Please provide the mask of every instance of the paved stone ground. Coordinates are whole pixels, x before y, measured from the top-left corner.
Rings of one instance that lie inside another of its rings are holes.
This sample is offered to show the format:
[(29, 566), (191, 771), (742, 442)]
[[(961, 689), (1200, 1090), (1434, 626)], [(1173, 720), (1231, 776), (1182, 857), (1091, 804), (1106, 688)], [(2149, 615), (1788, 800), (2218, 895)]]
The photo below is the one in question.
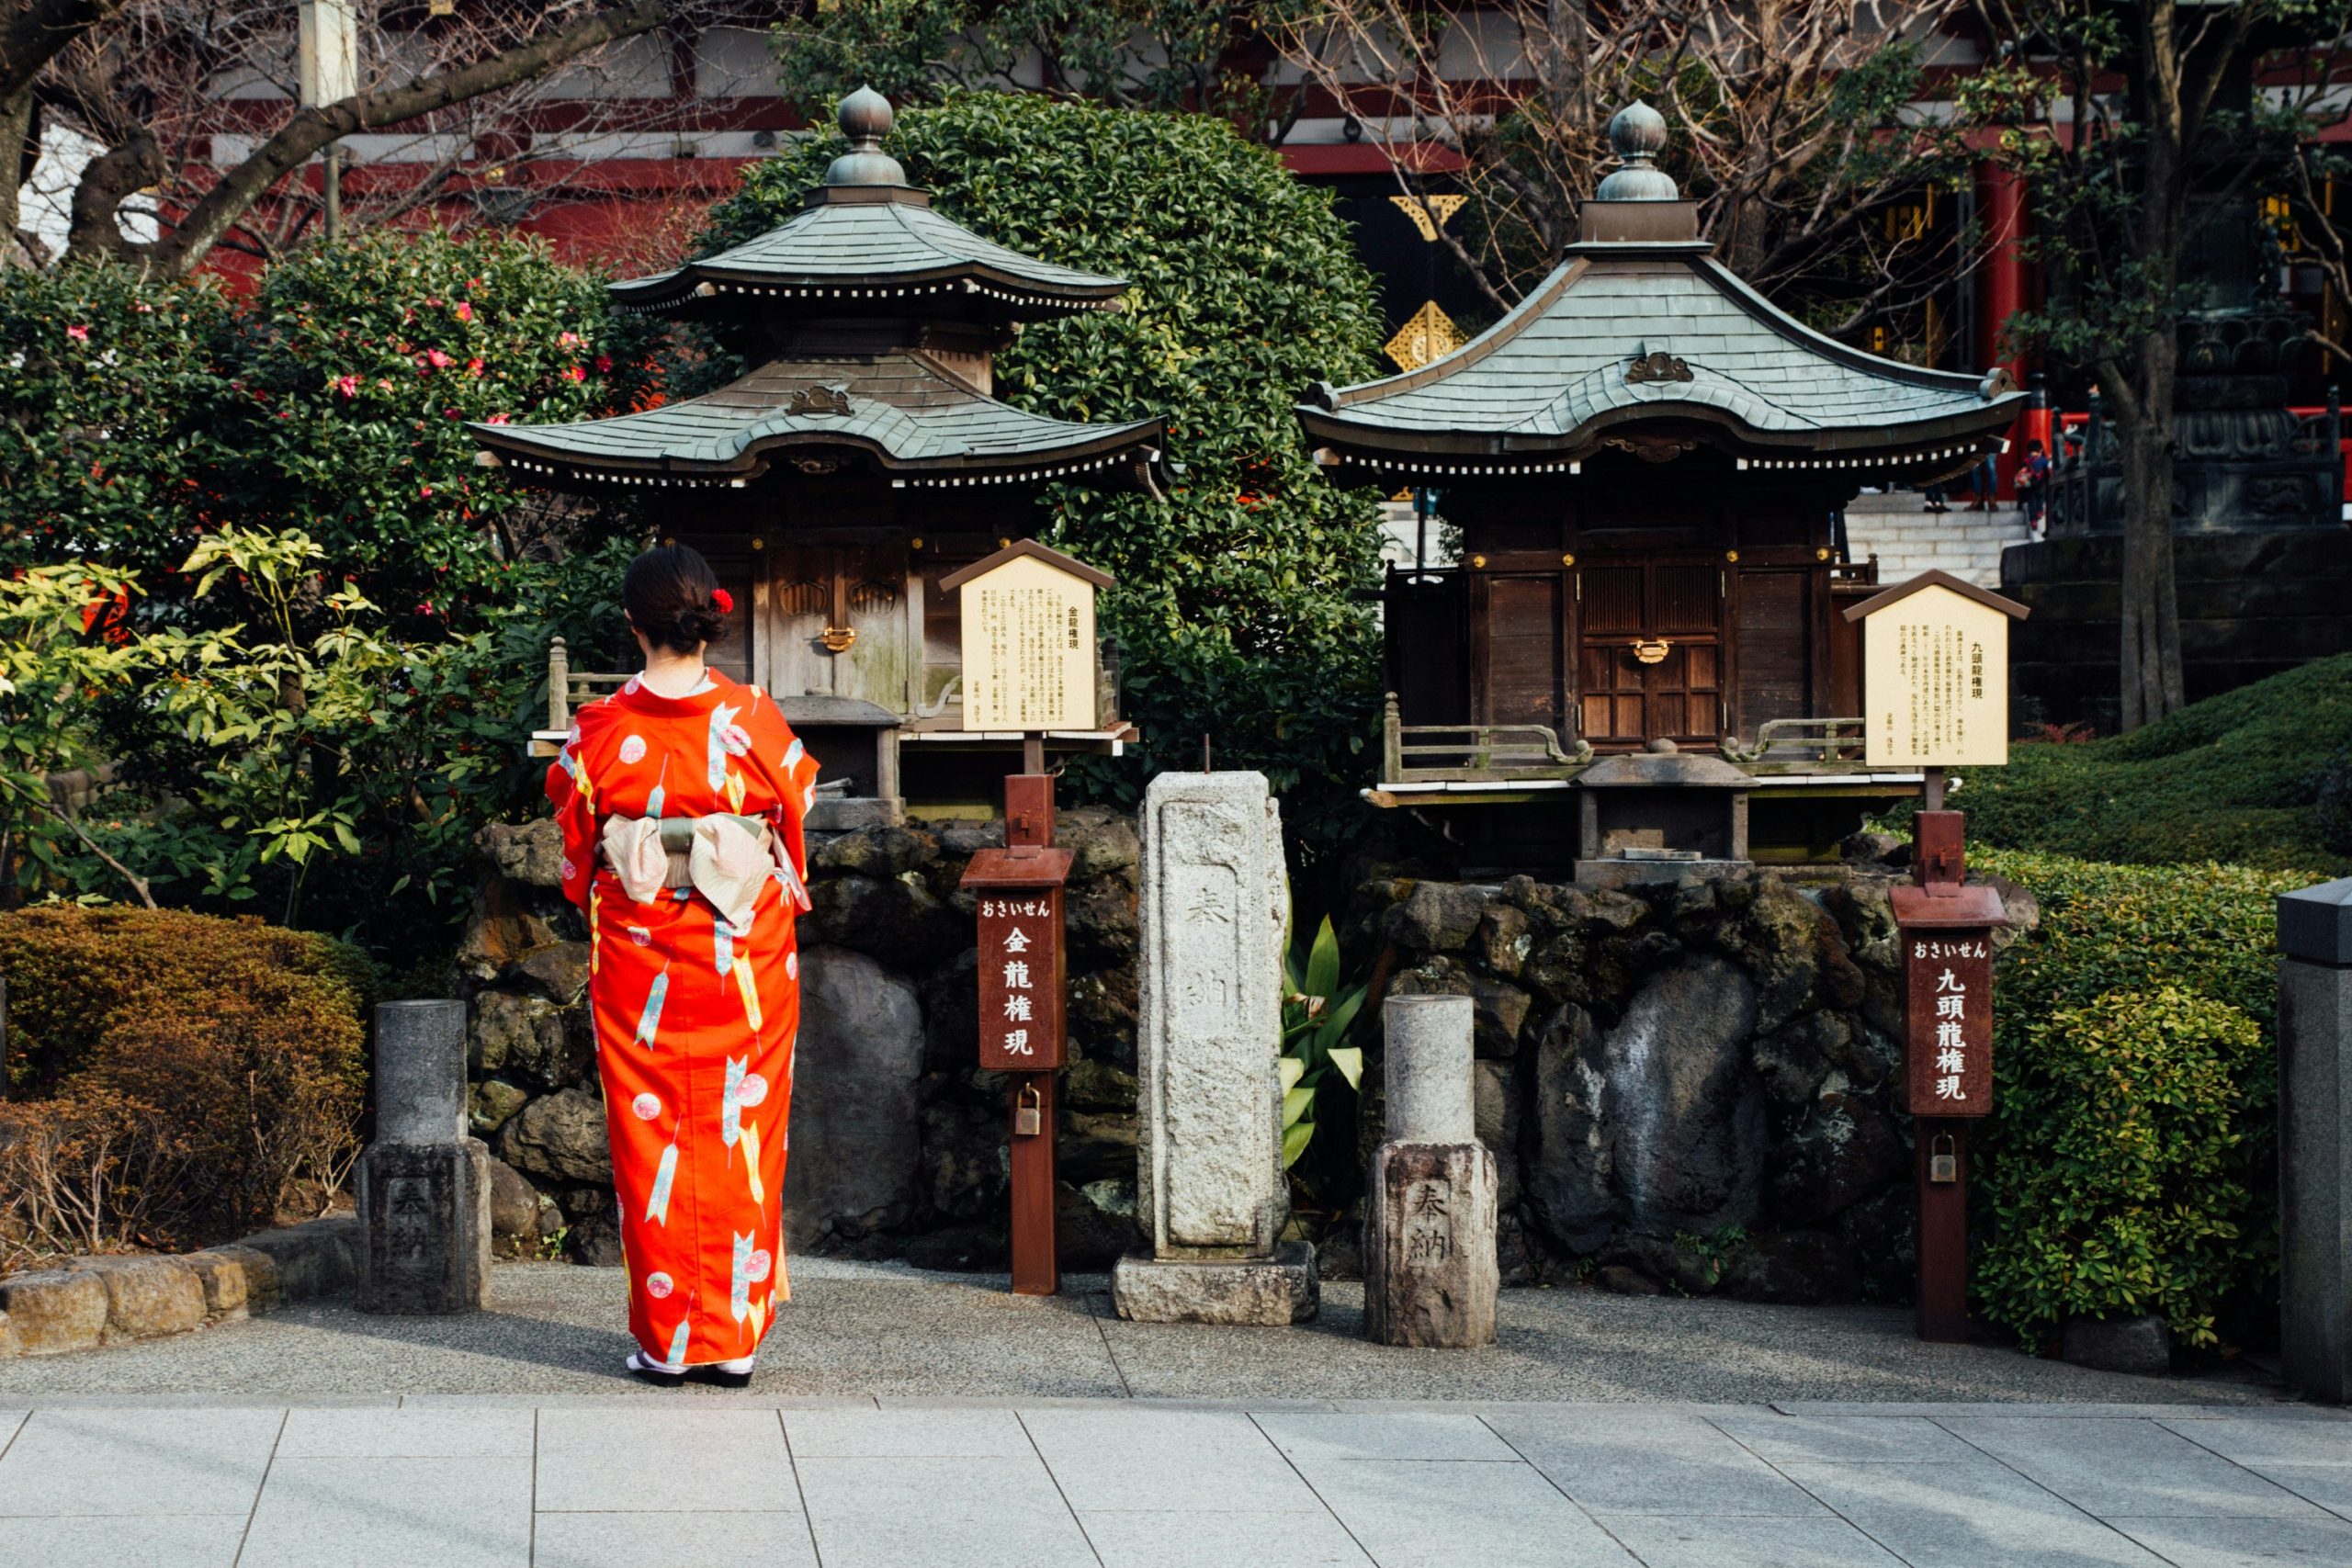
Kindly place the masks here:
[(1356, 1341), (1361, 1290), (1330, 1286), (1323, 1321), (1305, 1329), (1196, 1329), (1118, 1324), (1094, 1279), (1049, 1302), (1014, 1301), (996, 1280), (818, 1260), (795, 1267), (797, 1292), (749, 1392), (651, 1390), (620, 1379), (620, 1289), (612, 1273), (557, 1267), (502, 1268), (496, 1313), (443, 1323), (371, 1319), (326, 1304), (141, 1347), (0, 1364), (0, 1564), (51, 1568), (647, 1567), (700, 1563), (787, 1568), (1243, 1568), (1341, 1563), (1385, 1568), (1649, 1568), (2352, 1563), (2352, 1416), (2290, 1403), (2258, 1378), (2135, 1379), (2040, 1361), (1995, 1346), (1921, 1347), (1900, 1310), (1771, 1308), (1561, 1291), (1505, 1292), (1501, 1346), (1471, 1353), (1385, 1350)]

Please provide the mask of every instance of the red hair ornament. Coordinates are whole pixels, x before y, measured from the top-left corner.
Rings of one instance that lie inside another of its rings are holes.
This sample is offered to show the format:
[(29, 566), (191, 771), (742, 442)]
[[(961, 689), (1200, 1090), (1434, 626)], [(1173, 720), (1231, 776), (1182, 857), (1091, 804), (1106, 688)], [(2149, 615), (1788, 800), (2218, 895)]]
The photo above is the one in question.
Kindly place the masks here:
[(712, 601), (718, 612), (723, 615), (731, 614), (734, 608), (734, 601), (730, 592), (722, 588), (714, 591)]

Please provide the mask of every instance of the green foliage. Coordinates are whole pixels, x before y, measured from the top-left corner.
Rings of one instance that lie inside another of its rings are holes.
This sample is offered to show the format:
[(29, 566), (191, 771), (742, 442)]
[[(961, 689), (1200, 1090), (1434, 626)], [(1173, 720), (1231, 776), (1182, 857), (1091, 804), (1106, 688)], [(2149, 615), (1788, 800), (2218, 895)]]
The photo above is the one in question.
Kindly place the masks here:
[(1331, 921), (1326, 916), (1306, 953), (1285, 953), (1281, 1067), (1283, 1092), (1282, 1152), (1284, 1168), (1294, 1168), (1309, 1147), (1325, 1111), (1338, 1127), (1348, 1127), (1347, 1104), (1333, 1105), (1343, 1086), (1350, 1102), (1361, 1085), (1363, 1063), (1363, 1047), (1346, 1044), (1366, 998), (1365, 984), (1341, 985), (1340, 949)]
[(150, 573), (176, 565), (203, 513), (213, 477), (232, 454), (218, 427), (228, 388), (214, 357), (232, 307), (212, 282), (160, 284), (121, 265), (71, 264), (50, 271), (0, 268), (0, 569), (92, 560), (114, 571)]
[(2311, 663), (2202, 702), (2129, 734), (2080, 744), (2014, 745), (2008, 767), (1972, 772), (1953, 805), (1967, 811), (1970, 834), (1978, 842), (2120, 863), (2158, 863), (2204, 861), (2335, 874), (2352, 869), (2352, 845), (2330, 845), (2319, 808), (2324, 760), (2352, 747), (2352, 655)]
[(2273, 898), (2307, 877), (2222, 865), (2160, 868), (2100, 864), (2044, 854), (1997, 852), (1975, 857), (1982, 868), (2031, 888), (2042, 907), (2040, 929), (2004, 953), (1996, 972), (1996, 1114), (1984, 1124), (1975, 1194), (1983, 1248), (1972, 1273), (1978, 1309), (2037, 1344), (2075, 1314), (2111, 1317), (2161, 1312), (2182, 1344), (2204, 1347), (2273, 1306), (2277, 1269)]
[(544, 540), (547, 498), (474, 465), (478, 449), (464, 422), (550, 423), (592, 418), (624, 408), (644, 389), (635, 335), (607, 322), (600, 277), (557, 262), (543, 243), (491, 232), (475, 235), (378, 230), (346, 244), (311, 247), (269, 268), (221, 353), (235, 392), (220, 413), (240, 459), (222, 479), (237, 517), (249, 525), (303, 531), (323, 549), (326, 565), (404, 624), (450, 618), (469, 628), (510, 593), (506, 576)]
[[(1103, 422), (1169, 416), (1168, 457), (1185, 466), (1168, 500), (1064, 486), (1046, 491), (1052, 541), (1121, 579), (1103, 603), (1104, 626), (1123, 645), (1127, 714), (1143, 731), (1144, 772), (1198, 763), (1200, 736), (1212, 732), (1217, 765), (1262, 769), (1283, 798), (1286, 825), (1309, 841), (1337, 840), (1353, 824), (1377, 694), (1376, 640), (1368, 613), (1349, 595), (1376, 581), (1378, 544), (1372, 497), (1324, 484), (1299, 439), (1292, 406), (1316, 380), (1369, 377), (1380, 332), (1371, 284), (1325, 194), (1292, 179), (1277, 158), (1208, 117), (1141, 114), (1016, 96), (975, 94), (901, 115), (888, 147), (949, 216), (991, 239), (1048, 260), (1132, 279), (1125, 309), (1029, 327), (996, 361), (995, 387), (1009, 402), (1060, 419)], [(788, 219), (842, 143), (815, 137), (748, 171), (742, 194), (715, 209), (710, 248), (742, 242)], [(1124, 805), (1140, 795), (1137, 770), (1092, 764), (1087, 784)]]
[(1254, 78), (1223, 69), (1227, 53), (1252, 28), (1254, 6), (1216, 0), (820, 0), (773, 28), (782, 88), (788, 100), (811, 116), (848, 91), (868, 84), (899, 105), (935, 103), (956, 88), (1021, 90), (1035, 85), (1051, 96), (1085, 97), (1123, 107), (1215, 113), (1240, 123), (1264, 123), (1272, 96)]
[(128, 689), (141, 659), (137, 651), (106, 631), (91, 636), (93, 624), (111, 625), (129, 601), (130, 581), (94, 565), (20, 566), (14, 575), (0, 575), (0, 887), (14, 881), (17, 852), (52, 867), (82, 851), (72, 822), (51, 795), (50, 775), (95, 766), (104, 760), (90, 698)]

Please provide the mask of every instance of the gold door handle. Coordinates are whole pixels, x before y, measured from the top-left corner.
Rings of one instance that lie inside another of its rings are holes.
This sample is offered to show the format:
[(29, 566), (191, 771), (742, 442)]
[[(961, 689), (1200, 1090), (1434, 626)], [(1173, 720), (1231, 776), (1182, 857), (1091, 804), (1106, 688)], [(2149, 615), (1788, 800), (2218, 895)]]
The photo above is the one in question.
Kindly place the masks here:
[(1669, 639), (1635, 639), (1630, 645), (1637, 661), (1645, 665), (1656, 664), (1665, 660), (1670, 650), (1672, 645)]
[(857, 632), (854, 627), (833, 626), (830, 624), (823, 628), (819, 639), (824, 648), (830, 652), (837, 654), (846, 651), (856, 641)]

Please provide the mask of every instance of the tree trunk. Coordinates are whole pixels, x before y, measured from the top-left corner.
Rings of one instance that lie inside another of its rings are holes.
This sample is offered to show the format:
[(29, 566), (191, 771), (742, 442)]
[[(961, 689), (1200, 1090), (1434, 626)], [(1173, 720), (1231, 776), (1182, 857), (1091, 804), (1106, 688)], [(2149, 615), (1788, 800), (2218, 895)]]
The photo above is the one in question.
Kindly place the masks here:
[(2173, 525), (2175, 471), (2173, 424), (2177, 346), (2169, 324), (2143, 340), (2133, 364), (2135, 414), (2119, 428), (2123, 488), (2124, 517), (2120, 626), (2120, 725), (2127, 732), (2166, 716), (2185, 705)]
[(38, 149), (28, 147), (35, 123), (33, 92), (29, 85), (9, 99), (0, 103), (0, 266), (38, 265), (40, 259), (20, 240), (18, 232), (21, 220), (20, 183), (37, 155)]

